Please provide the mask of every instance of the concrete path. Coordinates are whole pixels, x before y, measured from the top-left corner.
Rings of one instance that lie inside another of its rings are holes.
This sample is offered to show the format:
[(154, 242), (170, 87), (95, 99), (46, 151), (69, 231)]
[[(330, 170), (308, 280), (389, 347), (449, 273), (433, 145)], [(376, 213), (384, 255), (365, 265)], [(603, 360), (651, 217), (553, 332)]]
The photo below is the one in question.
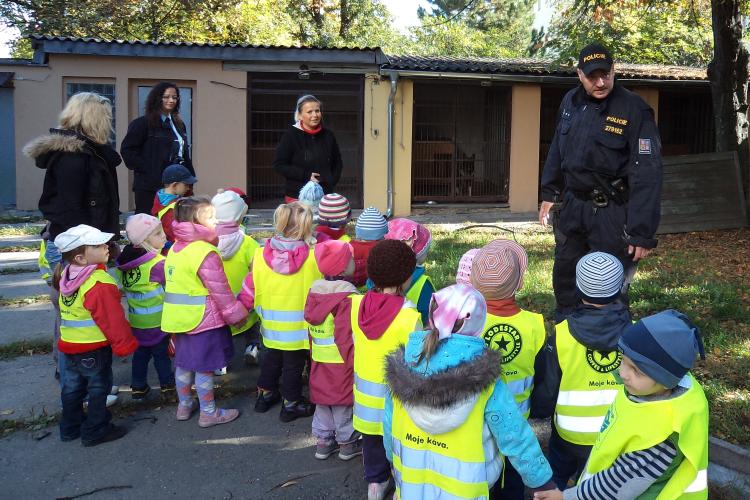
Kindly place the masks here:
[(0, 239), (0, 248), (4, 248), (16, 246), (34, 246), (38, 248), (41, 242), (41, 237), (37, 235), (18, 235), (16, 236), (5, 236)]
[(52, 306), (49, 302), (32, 304), (28, 306), (0, 308), (0, 345), (27, 340), (28, 341), (47, 340), (52, 341), (53, 334), (54, 314)]
[(0, 271), (5, 270), (11, 270), (22, 269), (26, 271), (33, 271), (38, 270), (38, 266), (37, 261), (39, 253), (38, 251), (24, 251), (22, 252), (0, 252)]
[(43, 279), (42, 280), (38, 272), (27, 272), (25, 273), (0, 275), (0, 298), (18, 298), (48, 294), (49, 288)]

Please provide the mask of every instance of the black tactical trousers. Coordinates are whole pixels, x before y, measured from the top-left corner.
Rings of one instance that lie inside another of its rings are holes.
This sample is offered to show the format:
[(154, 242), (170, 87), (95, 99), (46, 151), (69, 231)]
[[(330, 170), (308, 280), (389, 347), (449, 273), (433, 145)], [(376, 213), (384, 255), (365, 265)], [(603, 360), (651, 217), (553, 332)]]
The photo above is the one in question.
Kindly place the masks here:
[(584, 200), (577, 198), (570, 193), (566, 193), (561, 208), (553, 218), (553, 223), (556, 246), (553, 270), (553, 286), (556, 300), (555, 323), (562, 321), (573, 308), (580, 302), (575, 285), (576, 264), (581, 257), (593, 251), (606, 252), (618, 258), (623, 265), (625, 273), (622, 298), (627, 303), (627, 291), (636, 269), (637, 265), (628, 254), (625, 229), (627, 205), (619, 205), (610, 201), (607, 207), (596, 208), (591, 200)]

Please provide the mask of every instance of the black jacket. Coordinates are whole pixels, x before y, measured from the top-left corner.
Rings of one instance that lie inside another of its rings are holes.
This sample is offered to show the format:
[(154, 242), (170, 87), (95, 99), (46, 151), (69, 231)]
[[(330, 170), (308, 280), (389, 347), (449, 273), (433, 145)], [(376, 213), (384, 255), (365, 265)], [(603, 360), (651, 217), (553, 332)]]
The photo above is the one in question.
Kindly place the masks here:
[[(160, 120), (160, 127), (150, 127), (145, 116), (141, 116), (130, 123), (125, 137), (122, 142), (120, 151), (127, 168), (134, 171), (133, 191), (157, 191), (163, 187), (161, 179), (163, 169), (170, 164), (178, 162), (179, 145), (175, 138), (174, 133), (170, 125)], [(176, 123), (174, 124), (184, 140), (183, 157), (182, 164), (195, 176), (195, 171), (192, 163), (191, 152), (184, 125), (181, 127)]]
[(320, 184), (326, 194), (333, 192), (341, 176), (343, 167), (340, 150), (333, 132), (328, 129), (324, 128), (317, 134), (310, 134), (292, 125), (284, 134), (276, 149), (276, 154), (273, 164), (273, 169), (285, 178), (284, 195), (298, 199), (300, 190), (310, 178), (313, 172), (318, 172), (320, 176)]
[(662, 178), (661, 142), (653, 111), (643, 99), (616, 83), (611, 93), (602, 101), (591, 100), (580, 85), (566, 94), (560, 106), (557, 127), (543, 171), (541, 183), (541, 198), (545, 201), (555, 201), (555, 195), (561, 193), (564, 189), (580, 193), (590, 193), (597, 185), (593, 172), (597, 172), (602, 178), (610, 181), (617, 178), (625, 179), (629, 187), (626, 222), (627, 243), (651, 249), (656, 246), (655, 233), (659, 224)]
[(87, 224), (105, 232), (110, 232), (119, 235), (119, 200), (116, 167), (122, 162), (119, 154), (107, 145), (99, 145), (71, 131), (51, 129), (50, 134), (39, 137), (25, 146), (24, 153), (35, 160), (37, 167), (46, 170), (42, 193), (38, 206), (44, 217), (50, 222), (49, 231), (50, 238), (54, 239), (60, 233), (79, 224)]

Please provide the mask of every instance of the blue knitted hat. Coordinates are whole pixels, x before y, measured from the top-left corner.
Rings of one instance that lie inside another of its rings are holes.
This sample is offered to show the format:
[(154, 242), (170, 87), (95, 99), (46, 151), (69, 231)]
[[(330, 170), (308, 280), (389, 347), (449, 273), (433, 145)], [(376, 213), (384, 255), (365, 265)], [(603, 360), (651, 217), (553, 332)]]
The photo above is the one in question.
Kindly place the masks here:
[(581, 297), (588, 302), (596, 304), (608, 304), (618, 298), (624, 281), (624, 270), (622, 265), (616, 257), (604, 252), (592, 252), (581, 258), (576, 265), (576, 288)]
[(670, 389), (676, 387), (681, 379), (692, 367), (698, 354), (704, 359), (705, 353), (699, 330), (683, 313), (673, 310), (666, 310), (647, 317), (625, 328), (618, 345), (623, 354), (630, 358), (639, 369), (655, 381)]
[(378, 209), (371, 206), (364, 210), (356, 220), (355, 229), (356, 238), (362, 240), (375, 241), (383, 239), (388, 231), (388, 225), (386, 220)]

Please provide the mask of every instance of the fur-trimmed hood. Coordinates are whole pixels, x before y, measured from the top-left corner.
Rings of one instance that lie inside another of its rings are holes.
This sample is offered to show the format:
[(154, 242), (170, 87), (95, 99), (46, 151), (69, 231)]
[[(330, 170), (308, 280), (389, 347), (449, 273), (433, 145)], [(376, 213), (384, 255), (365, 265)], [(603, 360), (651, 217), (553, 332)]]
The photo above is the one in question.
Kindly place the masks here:
[(436, 352), (429, 361), (416, 364), (427, 332), (413, 332), (410, 337), (407, 346), (392, 353), (386, 360), (386, 379), (393, 396), (400, 401), (415, 424), (426, 432), (433, 434), (444, 434), (463, 424), (472, 410), (480, 393), (489, 386), (495, 384), (501, 373), (501, 358), (496, 351), (487, 349), (482, 338), (455, 335), (441, 342)]
[(86, 143), (84, 139), (74, 133), (65, 133), (68, 131), (61, 131), (57, 129), (50, 129), (50, 134), (40, 136), (26, 144), (23, 149), (23, 153), (27, 156), (35, 160), (37, 167), (44, 169), (48, 168), (49, 159), (55, 155), (61, 153), (82, 153), (86, 152)]

